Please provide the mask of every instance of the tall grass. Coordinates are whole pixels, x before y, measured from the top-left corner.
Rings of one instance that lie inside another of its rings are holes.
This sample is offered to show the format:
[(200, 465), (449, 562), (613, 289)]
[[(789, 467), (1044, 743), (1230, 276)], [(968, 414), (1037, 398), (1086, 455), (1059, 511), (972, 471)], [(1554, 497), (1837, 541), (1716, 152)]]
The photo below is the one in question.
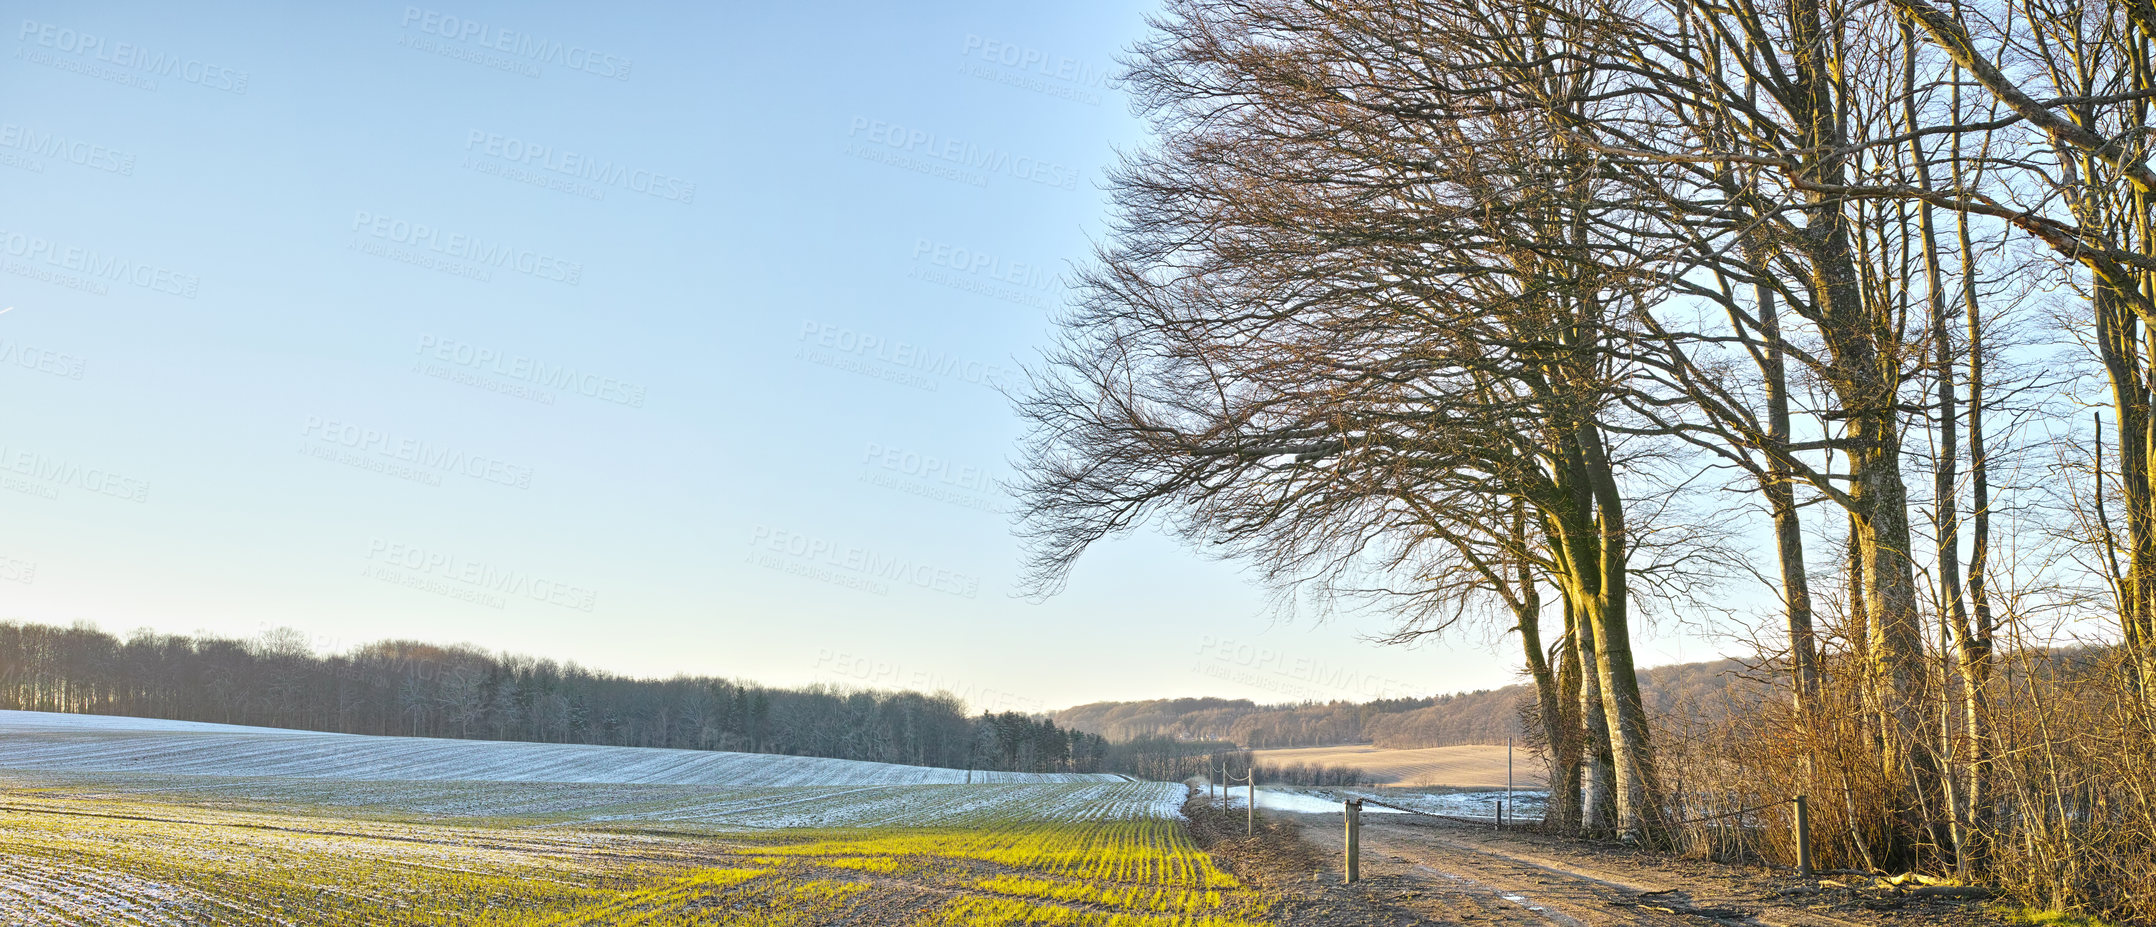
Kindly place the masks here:
[(1788, 698), (1744, 699), (1726, 711), (1664, 718), (1657, 735), (1671, 822), (1764, 805), (1751, 813), (1674, 826), (1667, 837), (1680, 852), (1706, 857), (1794, 865), (1796, 854), (1788, 796), (1808, 795), (1815, 867), (1873, 872), (1910, 866), (1996, 885), (2019, 908), (2136, 924), (2156, 924), (2156, 737), (2149, 700), (2134, 688), (2124, 653), (2116, 647), (2066, 651), (2028, 649), (1999, 659), (1986, 701), (1990, 736), (1982, 764), (1973, 762), (1959, 688), (1942, 664), (1934, 670), (1932, 689), (1951, 710), (1933, 713), (1939, 736), (1931, 745), (1954, 780), (1940, 797), (1960, 799), (1956, 806), (1925, 809), (1942, 827), (1921, 833), (1895, 832), (1897, 803), (1926, 800), (1924, 793), (1899, 788), (1904, 779), (1874, 764), (1876, 732), (1858, 674), (1847, 658), (1831, 660), (1819, 711), (1802, 717)]

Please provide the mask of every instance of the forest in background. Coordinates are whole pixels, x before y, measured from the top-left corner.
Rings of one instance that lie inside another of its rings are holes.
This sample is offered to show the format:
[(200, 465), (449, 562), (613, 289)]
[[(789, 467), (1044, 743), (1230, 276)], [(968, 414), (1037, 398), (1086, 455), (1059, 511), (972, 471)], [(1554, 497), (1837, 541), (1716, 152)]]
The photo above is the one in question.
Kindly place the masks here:
[(380, 641), (340, 654), (316, 654), (297, 632), (284, 629), (245, 639), (135, 632), (122, 639), (92, 627), (0, 622), (0, 709), (89, 713), (351, 733), (717, 750), (813, 756), (930, 766), (1036, 772), (1114, 772), (1106, 739), (1015, 712), (969, 715), (963, 702), (948, 694), (774, 688), (710, 677), (631, 678), (539, 658), (408, 641)]
[[(1115, 772), (1163, 782), (1251, 770), (1249, 746), (1208, 738), (1146, 736), (1113, 738), (1017, 711), (970, 715), (960, 698), (942, 693), (777, 688), (711, 677), (631, 678), (534, 657), (409, 641), (377, 641), (344, 654), (317, 654), (298, 633), (284, 628), (246, 639), (135, 632), (123, 639), (92, 627), (0, 622), (0, 709), (87, 713), (374, 735), (506, 740), (787, 754), (927, 766), (1031, 772)], [(1367, 781), (1358, 770), (1306, 764), (1259, 766), (1260, 782), (1305, 785), (1347, 785)]]
[[(1224, 741), (1254, 750), (1370, 743), (1384, 748), (1415, 748), (1475, 744), (1504, 744), (1507, 738), (1527, 738), (1521, 710), (1535, 699), (1533, 686), (1522, 684), (1494, 689), (1410, 699), (1262, 705), (1246, 699), (1192, 698), (1088, 703), (1054, 712), (1048, 717), (1064, 728), (1091, 732), (1119, 742), (1153, 738), (1192, 741)], [(1654, 716), (1703, 720), (1729, 713), (1732, 699), (1759, 696), (1766, 687), (1745, 674), (1746, 666), (1735, 659), (1661, 666), (1641, 671), (1641, 692)]]

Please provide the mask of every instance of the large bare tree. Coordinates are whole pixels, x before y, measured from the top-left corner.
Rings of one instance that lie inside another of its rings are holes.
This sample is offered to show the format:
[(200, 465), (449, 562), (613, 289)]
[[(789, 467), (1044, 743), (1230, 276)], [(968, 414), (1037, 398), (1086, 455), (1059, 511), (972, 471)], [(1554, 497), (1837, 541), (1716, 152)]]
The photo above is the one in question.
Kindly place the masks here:
[[(1585, 827), (1649, 836), (1661, 812), (1654, 751), (1631, 650), (1634, 577), (1682, 577), (1640, 550), (1627, 492), (1644, 492), (1646, 460), (1633, 465), (1609, 417), (1622, 414), (1642, 311), (1663, 289), (1634, 238), (1642, 209), (1607, 175), (1603, 157), (1559, 128), (1558, 120), (1591, 120), (1596, 72), (1558, 65), (1595, 31), (1585, 19), (1444, 3), (1376, 8), (1193, 0), (1172, 5), (1135, 57), (1129, 81), (1153, 120), (1159, 145), (1129, 159), (1113, 180), (1120, 212), (1112, 242), (1081, 280), (1084, 297), (1021, 406), (1034, 425), (1021, 493), (1041, 589), (1051, 589), (1092, 541), (1160, 514), (1191, 538), (1263, 563), (1267, 579), (1289, 585), (1381, 574), (1408, 598), (1447, 608), (1476, 595), (1511, 611), (1524, 639), (1539, 641), (1540, 586), (1554, 589), (1570, 632), (1552, 668), (1529, 661), (1551, 720), (1578, 715), (1584, 723)], [(1581, 680), (1577, 701), (1563, 692), (1574, 660)]]

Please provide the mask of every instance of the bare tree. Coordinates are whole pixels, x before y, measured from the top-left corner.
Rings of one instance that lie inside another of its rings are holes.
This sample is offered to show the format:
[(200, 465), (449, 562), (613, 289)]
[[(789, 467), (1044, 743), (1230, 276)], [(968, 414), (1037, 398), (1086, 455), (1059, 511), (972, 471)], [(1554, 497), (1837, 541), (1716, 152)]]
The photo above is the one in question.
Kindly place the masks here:
[[(2156, 743), (2156, 420), (2156, 264), (2148, 180), (2151, 16), (2138, 0), (2021, 0), (1941, 11), (1924, 0), (1532, 0), (1500, 7), (1450, 0), (1391, 5), (1180, 0), (1132, 57), (1132, 81), (1160, 139), (1115, 174), (1118, 223), (1020, 408), (1032, 422), (1021, 489), (1038, 590), (1051, 592), (1092, 541), (1157, 520), (1220, 555), (1244, 558), (1289, 601), (1367, 601), (1396, 610), (1401, 641), (1487, 617), (1518, 633), (1555, 787), (1550, 820), (1587, 831), (1660, 836), (1715, 787), (1755, 797), (1823, 793), (1836, 863), (2043, 872), (2012, 884), (2114, 911), (2145, 911), (2127, 876), (2152, 860), (2115, 834), (2156, 828), (2156, 802), (2100, 783), (2091, 770), (2141, 770), (2095, 746), (2139, 756)], [(1642, 594), (1679, 600), (1719, 564), (1707, 512), (1759, 512), (1777, 564), (1754, 573), (1779, 593), (1788, 699), (1741, 716), (1787, 718), (1772, 734), (1736, 727), (1717, 756), (1691, 728), (1658, 743), (1639, 697), (1629, 626)], [(2110, 486), (2123, 529), (2073, 481), (2034, 487), (2022, 464), (2060, 424), (2033, 392), (2076, 381), (2017, 369), (2013, 353), (2047, 349), (2021, 324), (2030, 279), (2086, 285), (2094, 347), (2115, 406), (2116, 459), (2074, 457)], [(2078, 687), (2103, 678), (2035, 632), (2036, 616), (2082, 608), (2070, 546), (2118, 538), (2122, 564), (2109, 570), (2127, 696), (2108, 717)], [(2084, 520), (2078, 533), (2039, 527), (2049, 493)], [(1663, 790), (1662, 749), (1686, 763)]]
[(1377, 9), (1195, 0), (1173, 4), (1134, 59), (1130, 77), (1162, 140), (1114, 175), (1120, 213), (1113, 241), (1082, 279), (1082, 301), (1020, 408), (1034, 424), (1020, 492), (1040, 590), (1052, 591), (1091, 542), (1160, 515), (1190, 539), (1261, 565), (1264, 578), (1283, 587), (1351, 591), (1386, 582), (1415, 617), (1453, 616), (1466, 595), (1512, 612), (1524, 638), (1545, 581), (1557, 592), (1572, 632), (1555, 669), (1533, 670), (1560, 719), (1565, 660), (1579, 661), (1591, 827), (1605, 804), (1619, 833), (1649, 835), (1660, 812), (1653, 748), (1630, 647), (1637, 537), (1627, 494), (1652, 493), (1653, 455), (1626, 449), (1609, 417), (1622, 414), (1640, 313), (1661, 291), (1632, 238), (1638, 205), (1615, 199), (1600, 156), (1557, 129), (1547, 100), (1573, 101), (1561, 119), (1590, 120), (1593, 72), (1566, 68), (1552, 51), (1594, 40), (1585, 20), (1444, 4)]

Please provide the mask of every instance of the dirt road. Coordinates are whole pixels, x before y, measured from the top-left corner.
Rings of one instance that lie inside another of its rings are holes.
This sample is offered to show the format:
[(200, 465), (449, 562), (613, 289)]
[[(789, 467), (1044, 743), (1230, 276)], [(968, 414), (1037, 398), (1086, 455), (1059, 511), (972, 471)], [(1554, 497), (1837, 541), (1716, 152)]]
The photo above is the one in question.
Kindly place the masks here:
[(1294, 927), (1349, 927), (1422, 925), (1622, 927), (1912, 927), (1917, 924), (1992, 927), (2003, 924), (1980, 904), (1962, 900), (1890, 895), (1808, 884), (1785, 871), (1665, 858), (1608, 845), (1561, 839), (1435, 818), (1366, 814), (1362, 831), (1362, 882), (1342, 886), (1343, 823), (1340, 814), (1273, 814), (1269, 832), (1243, 838), (1241, 822), (1206, 810), (1192, 816), (1195, 828), (1215, 833), (1215, 854), (1229, 859), (1240, 875), (1267, 884), (1282, 896), (1273, 922)]

